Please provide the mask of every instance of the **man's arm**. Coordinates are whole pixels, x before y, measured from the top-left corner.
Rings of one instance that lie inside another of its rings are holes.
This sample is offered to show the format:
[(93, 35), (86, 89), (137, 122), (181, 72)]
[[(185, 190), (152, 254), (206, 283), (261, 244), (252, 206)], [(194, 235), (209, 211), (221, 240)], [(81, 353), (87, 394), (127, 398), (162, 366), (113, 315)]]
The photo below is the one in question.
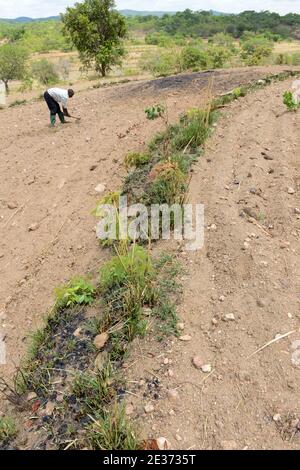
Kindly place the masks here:
[(69, 117), (71, 117), (69, 113), (67, 108), (65, 107), (63, 107), (63, 110), (64, 116)]

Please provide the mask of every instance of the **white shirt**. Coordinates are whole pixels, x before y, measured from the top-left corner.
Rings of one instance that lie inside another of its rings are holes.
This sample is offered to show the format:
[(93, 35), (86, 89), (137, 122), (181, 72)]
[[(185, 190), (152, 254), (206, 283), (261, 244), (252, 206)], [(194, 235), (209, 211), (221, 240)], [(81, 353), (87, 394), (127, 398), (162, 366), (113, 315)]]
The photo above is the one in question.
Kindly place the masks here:
[(52, 88), (47, 90), (49, 94), (56, 102), (61, 103), (65, 107), (67, 107), (68, 97), (69, 99), (68, 92), (68, 91), (63, 89), (57, 88)]

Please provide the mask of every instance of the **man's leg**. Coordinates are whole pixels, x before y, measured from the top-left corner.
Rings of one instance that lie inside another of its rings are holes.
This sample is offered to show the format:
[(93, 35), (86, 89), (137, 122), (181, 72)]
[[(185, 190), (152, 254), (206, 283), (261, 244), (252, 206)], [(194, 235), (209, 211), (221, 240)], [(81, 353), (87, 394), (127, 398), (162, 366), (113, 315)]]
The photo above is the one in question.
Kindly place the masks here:
[(50, 112), (50, 123), (51, 127), (54, 127), (56, 120), (57, 107), (59, 107), (58, 103), (51, 97), (47, 91), (44, 94), (44, 98), (46, 102)]
[(59, 109), (58, 114), (60, 121), (60, 122), (64, 124), (65, 123), (66, 123), (65, 119), (64, 114), (61, 110), (62, 109)]
[(55, 125), (56, 120), (56, 116), (55, 114), (51, 114), (50, 112), (50, 123), (51, 127), (54, 127)]

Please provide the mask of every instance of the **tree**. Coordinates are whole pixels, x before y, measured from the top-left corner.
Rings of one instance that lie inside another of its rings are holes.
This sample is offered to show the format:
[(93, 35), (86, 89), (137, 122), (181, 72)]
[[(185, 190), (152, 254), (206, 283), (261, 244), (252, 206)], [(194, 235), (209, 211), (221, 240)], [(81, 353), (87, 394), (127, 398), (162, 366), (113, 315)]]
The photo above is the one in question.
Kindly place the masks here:
[(21, 80), (26, 76), (27, 66), (28, 54), (22, 47), (11, 44), (7, 44), (0, 47), (0, 79), (4, 82), (7, 94), (9, 92), (9, 88), (8, 83), (12, 80)]
[(124, 48), (121, 40), (126, 36), (126, 27), (125, 18), (115, 10), (115, 4), (114, 0), (86, 0), (82, 3), (78, 3), (73, 7), (68, 7), (66, 12), (62, 17), (62, 21), (64, 25), (64, 34), (69, 37), (74, 46), (78, 49), (81, 60), (86, 68), (93, 68), (104, 77), (109, 69), (114, 65), (119, 65), (124, 54)]

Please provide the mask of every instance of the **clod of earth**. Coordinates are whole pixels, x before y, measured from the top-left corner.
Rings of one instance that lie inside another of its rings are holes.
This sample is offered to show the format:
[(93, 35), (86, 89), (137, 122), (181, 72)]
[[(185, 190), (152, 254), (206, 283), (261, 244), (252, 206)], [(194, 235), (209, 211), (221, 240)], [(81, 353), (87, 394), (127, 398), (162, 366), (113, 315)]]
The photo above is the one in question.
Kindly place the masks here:
[(179, 399), (179, 395), (178, 391), (174, 389), (171, 389), (167, 391), (167, 395), (169, 400), (172, 401), (177, 402)]
[(30, 232), (35, 231), (39, 228), (39, 224), (38, 223), (34, 223), (32, 224), (28, 227), (28, 231)]
[(144, 409), (145, 413), (147, 413), (148, 414), (153, 412), (154, 410), (154, 406), (152, 404), (149, 404), (145, 405)]
[(184, 336), (180, 336), (179, 339), (181, 341), (186, 342), (191, 340), (193, 338), (189, 335), (182, 335)]
[(164, 437), (160, 437), (156, 439), (157, 445), (159, 450), (169, 450), (171, 449), (171, 445), (169, 441), (165, 438)]
[(98, 349), (102, 349), (108, 340), (109, 336), (108, 333), (103, 333), (101, 334), (96, 336), (94, 339), (93, 343), (97, 350)]
[(193, 365), (198, 369), (202, 369), (201, 368), (204, 364), (204, 363), (200, 356), (194, 356), (192, 360)]
[(104, 192), (106, 188), (105, 184), (100, 184), (102, 183), (98, 184), (95, 188), (95, 191), (99, 193), (100, 193)]

